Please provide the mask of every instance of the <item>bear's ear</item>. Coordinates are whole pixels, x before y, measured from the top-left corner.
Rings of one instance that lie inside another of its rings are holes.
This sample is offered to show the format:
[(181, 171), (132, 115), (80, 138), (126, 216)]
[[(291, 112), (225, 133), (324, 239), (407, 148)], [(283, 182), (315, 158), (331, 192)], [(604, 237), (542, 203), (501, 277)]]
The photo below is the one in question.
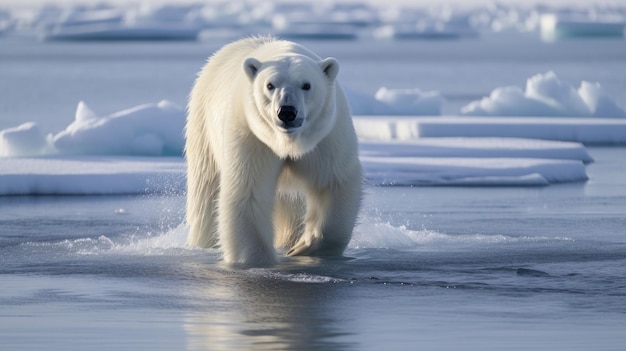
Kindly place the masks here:
[(337, 60), (334, 58), (330, 57), (323, 60), (319, 63), (322, 70), (327, 77), (330, 81), (334, 81), (338, 74), (339, 70), (339, 64)]
[(248, 77), (251, 81), (254, 80), (262, 64), (260, 61), (254, 58), (250, 57), (250, 58), (245, 59), (243, 66), (245, 72)]

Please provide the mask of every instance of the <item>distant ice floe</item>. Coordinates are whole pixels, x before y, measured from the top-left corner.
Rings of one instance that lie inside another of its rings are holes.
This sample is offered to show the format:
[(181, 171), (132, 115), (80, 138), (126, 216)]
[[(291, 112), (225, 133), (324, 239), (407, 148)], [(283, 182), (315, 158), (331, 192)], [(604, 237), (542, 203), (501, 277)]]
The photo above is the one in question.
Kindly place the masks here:
[(43, 40), (50, 41), (61, 40), (65, 41), (84, 40), (92, 40), (105, 41), (114, 40), (118, 41), (131, 40), (147, 40), (156, 41), (175, 40), (179, 41), (186, 40), (196, 40), (200, 31), (198, 28), (190, 27), (165, 26), (161, 25), (157, 27), (142, 25), (122, 25), (100, 24), (91, 24), (78, 27), (66, 27), (60, 26), (52, 28), (43, 33), (41, 37)]
[(528, 79), (524, 91), (516, 86), (501, 87), (493, 90), (490, 96), (471, 103), (461, 109), (461, 114), (471, 116), (525, 116), (578, 117), (626, 117), (626, 111), (610, 98), (598, 83), (583, 81), (578, 89), (569, 84), (558, 79), (555, 73), (551, 71), (544, 74), (538, 74)]
[(272, 33), (278, 37), (295, 40), (309, 39), (326, 40), (354, 40), (358, 38), (359, 29), (371, 26), (378, 21), (376, 12), (366, 4), (318, 4), (301, 2), (297, 4), (277, 4), (273, 10), (274, 14), (268, 14), (271, 19)]
[(382, 39), (395, 39), (399, 40), (420, 39), (434, 40), (443, 39), (456, 39), (476, 37), (480, 34), (477, 29), (472, 25), (470, 16), (466, 14), (453, 14), (449, 12), (436, 15), (432, 13), (428, 14), (421, 13), (409, 18), (381, 26), (375, 30), (373, 34), (375, 38)]
[(164, 5), (156, 8), (142, 8), (136, 11), (124, 12), (119, 8), (73, 9), (64, 15), (58, 20), (45, 26), (40, 38), (47, 41), (58, 40), (196, 40), (202, 28), (196, 23), (184, 19), (190, 8)]
[(562, 39), (575, 38), (611, 37), (620, 38), (624, 37), (624, 31), (626, 23), (626, 17), (619, 15), (599, 15), (591, 16), (579, 13), (575, 14), (565, 13), (566, 14), (548, 13), (540, 16), (540, 28), (541, 38), (546, 41), (554, 41)]
[(385, 87), (380, 87), (373, 97), (369, 95), (350, 89), (346, 89), (346, 94), (350, 104), (351, 110), (354, 115), (410, 115), (417, 116), (424, 115), (433, 116), (441, 114), (444, 101), (442, 94), (436, 91), (422, 91), (416, 88), (410, 89), (393, 89)]
[[(389, 40), (425, 39), (440, 40), (474, 38), (485, 32), (537, 32), (546, 40), (557, 40), (575, 37), (622, 37), (626, 11), (623, 6), (607, 6), (591, 1), (584, 5), (570, 6), (563, 4), (559, 6), (492, 3), (470, 6), (455, 6), (451, 4), (420, 4), (408, 2), (391, 4), (384, 2), (359, 1), (355, 2), (324, 1), (274, 2), (255, 0), (234, 0), (177, 4), (173, 1), (133, 3), (82, 5), (75, 4), (31, 6), (21, 6), (19, 10), (8, 8), (0, 13), (0, 34), (14, 31), (41, 32), (43, 40), (194, 40), (198, 37), (205, 38), (224, 30), (236, 37), (253, 34), (272, 34), (291, 39), (325, 39), (354, 40), (362, 37)], [(208, 36), (200, 35), (203, 30), (207, 30)]]

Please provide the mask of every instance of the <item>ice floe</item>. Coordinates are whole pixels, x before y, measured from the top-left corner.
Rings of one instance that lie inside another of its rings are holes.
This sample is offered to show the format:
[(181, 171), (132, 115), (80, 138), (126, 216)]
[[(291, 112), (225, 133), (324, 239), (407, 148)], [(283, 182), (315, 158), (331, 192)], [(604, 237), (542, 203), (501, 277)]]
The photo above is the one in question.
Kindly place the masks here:
[[(425, 140), (419, 143), (383, 143), (361, 142), (361, 158), (367, 183), (374, 186), (478, 185), (483, 186), (544, 186), (554, 183), (583, 181), (587, 179), (584, 163), (592, 160), (580, 144), (555, 142), (543, 144), (539, 141), (495, 139), (478, 139)], [(0, 195), (88, 195), (164, 193), (170, 194), (183, 193), (185, 189), (186, 166), (183, 157), (76, 156), (55, 156), (35, 158), (0, 158)]]
[[(515, 95), (517, 100), (492, 98), (482, 104), (473, 104), (493, 114), (527, 115), (531, 117), (476, 116), (396, 116), (404, 114), (440, 114), (442, 97), (436, 92), (422, 92), (416, 89), (395, 89), (381, 88), (373, 97), (346, 90), (356, 115), (353, 119), (360, 141), (360, 155), (367, 182), (375, 186), (406, 186), (445, 185), (480, 186), (542, 186), (555, 183), (583, 181), (587, 179), (585, 164), (593, 161), (583, 144), (626, 145), (626, 118), (602, 118), (606, 116), (620, 117), (624, 110), (603, 93), (599, 84), (583, 82), (578, 90), (549, 73), (532, 77), (527, 84), (526, 91)], [(183, 108), (165, 100), (160, 102), (140, 105), (100, 117), (83, 102), (79, 102), (73, 121), (60, 132), (45, 134), (36, 123), (27, 123), (0, 131), (0, 195), (83, 194), (109, 194), (167, 192), (184, 193), (186, 169), (183, 156), (185, 113)], [(570, 117), (532, 117), (545, 115), (545, 111), (561, 111), (556, 115)], [(382, 114), (375, 116), (357, 115), (367, 113)]]
[(235, 36), (257, 33), (272, 33), (291, 38), (322, 39), (346, 39), (369, 38), (402, 40), (411, 39), (459, 39), (476, 37), (485, 32), (536, 32), (543, 38), (550, 41), (576, 37), (622, 37), (626, 14), (624, 6), (604, 6), (600, 3), (591, 1), (577, 6), (533, 4), (508, 4), (487, 2), (470, 6), (460, 6), (448, 3), (397, 2), (393, 3), (326, 1), (277, 2), (242, 0), (203, 3), (178, 3), (171, 1), (84, 5), (70, 3), (21, 6), (17, 9), (7, 8), (0, 13), (0, 33), (10, 31), (41, 32), (44, 40), (194, 40), (203, 29), (236, 29)]
[(351, 110), (354, 115), (401, 115), (424, 116), (433, 116), (441, 114), (444, 101), (442, 94), (436, 91), (422, 91), (418, 88), (408, 89), (397, 89), (382, 87), (377, 90), (374, 96), (368, 95), (349, 88), (345, 91), (350, 104)]
[[(83, 103), (79, 103), (74, 121), (64, 131), (44, 137), (35, 123), (29, 123), (0, 132), (0, 150), (5, 157), (0, 159), (0, 195), (108, 194), (149, 193), (157, 192), (182, 193), (185, 187), (185, 163), (181, 156), (183, 114), (181, 109), (167, 102), (142, 105), (103, 117), (98, 117)], [(369, 117), (356, 117), (355, 122), (360, 138), (360, 155), (368, 183), (372, 185), (473, 185), (492, 186), (515, 185), (546, 185), (560, 182), (583, 181), (587, 178), (584, 164), (593, 160), (581, 143), (510, 138), (440, 137), (432, 138), (420, 137), (414, 140), (397, 132), (390, 132), (392, 126), (398, 127), (398, 122), (416, 122), (415, 118)], [(458, 117), (465, 125), (444, 124), (442, 130), (467, 135), (472, 131), (470, 117)], [(498, 134), (505, 134), (507, 127), (497, 126), (499, 119), (486, 117), (483, 121), (497, 122), (490, 127)], [(179, 157), (131, 157), (127, 155), (149, 154), (162, 156), (166, 149)], [(431, 118), (425, 120), (445, 122), (445, 117)], [(29, 155), (47, 155), (47, 157), (14, 157)], [(414, 127), (410, 123), (403, 126), (407, 131)], [(534, 126), (527, 130), (548, 130)]]
[(182, 108), (166, 100), (153, 104), (143, 104), (108, 115), (99, 117), (82, 101), (78, 104), (74, 121), (61, 132), (44, 136), (35, 122), (29, 122), (17, 127), (0, 131), (0, 156), (8, 157), (23, 156), (35, 156), (51, 154), (76, 155), (131, 155), (158, 156), (181, 155), (184, 143), (183, 136), (183, 130), (185, 122), (185, 114)]
[(618, 15), (597, 15), (592, 16), (583, 14), (573, 14), (567, 13), (563, 14), (555, 13), (547, 13), (540, 16), (540, 27), (542, 39), (546, 41), (553, 41), (562, 39), (575, 38), (611, 37), (622, 38), (624, 35), (624, 31), (626, 23), (626, 18)]
[(360, 116), (354, 118), (354, 124), (358, 134), (362, 139), (375, 140), (409, 140), (427, 137), (496, 137), (523, 138), (579, 142), (588, 145), (626, 145), (626, 119), (603, 118), (523, 117), (475, 117), (453, 116), (431, 117)]
[(0, 195), (103, 195), (126, 194), (165, 193), (181, 193), (185, 186), (185, 170), (182, 158), (162, 157), (157, 158), (135, 157), (123, 157), (65, 156), (63, 157), (31, 158), (0, 158)]
[(517, 158), (479, 158), (465, 157), (461, 158), (405, 157), (392, 157), (376, 158), (364, 157), (360, 160), (366, 170), (367, 180), (371, 183), (377, 185), (463, 185), (486, 186), (540, 186), (552, 183), (583, 181), (587, 179), (584, 165), (580, 161)]
[(438, 137), (440, 138), (421, 138), (414, 140), (400, 141), (396, 140), (376, 141), (360, 140), (360, 155), (367, 157), (434, 157), (443, 158), (447, 157), (494, 158), (532, 158), (576, 160), (585, 163), (593, 162), (593, 159), (582, 144), (575, 142), (563, 142), (533, 139), (507, 138)]

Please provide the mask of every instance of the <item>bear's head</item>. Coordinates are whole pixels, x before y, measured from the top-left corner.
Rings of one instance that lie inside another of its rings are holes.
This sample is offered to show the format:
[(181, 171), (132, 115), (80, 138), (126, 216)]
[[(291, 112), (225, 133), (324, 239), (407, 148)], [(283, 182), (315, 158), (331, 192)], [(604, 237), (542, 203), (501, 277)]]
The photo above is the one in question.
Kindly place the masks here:
[(338, 60), (331, 58), (316, 61), (305, 55), (293, 54), (262, 62), (252, 57), (245, 59), (243, 68), (249, 80), (254, 109), (253, 113), (247, 113), (248, 123), (255, 135), (275, 152), (281, 158), (291, 157), (296, 158), (314, 148), (317, 143), (327, 135), (333, 127), (336, 119), (335, 98), (335, 81), (339, 68)]

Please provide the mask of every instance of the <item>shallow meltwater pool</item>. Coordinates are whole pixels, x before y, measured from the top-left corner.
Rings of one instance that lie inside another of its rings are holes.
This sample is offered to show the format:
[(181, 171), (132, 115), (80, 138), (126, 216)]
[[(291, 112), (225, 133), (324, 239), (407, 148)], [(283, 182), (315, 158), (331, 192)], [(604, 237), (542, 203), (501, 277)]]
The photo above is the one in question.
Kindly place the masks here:
[(48, 350), (88, 349), (92, 350), (177, 349), (201, 350), (280, 349), (319, 350), (433, 349), (481, 348), (486, 349), (618, 350), (624, 343), (626, 280), (626, 247), (625, 226), (626, 182), (616, 174), (624, 174), (623, 149), (595, 148), (589, 149), (596, 162), (588, 167), (589, 182), (545, 187), (368, 187), (359, 224), (344, 257), (331, 259), (309, 258), (283, 258), (275, 268), (231, 269), (220, 263), (218, 251), (185, 247), (187, 229), (183, 223), (184, 196), (104, 196), (0, 197), (0, 338), (6, 350), (31, 350), (45, 345)]

